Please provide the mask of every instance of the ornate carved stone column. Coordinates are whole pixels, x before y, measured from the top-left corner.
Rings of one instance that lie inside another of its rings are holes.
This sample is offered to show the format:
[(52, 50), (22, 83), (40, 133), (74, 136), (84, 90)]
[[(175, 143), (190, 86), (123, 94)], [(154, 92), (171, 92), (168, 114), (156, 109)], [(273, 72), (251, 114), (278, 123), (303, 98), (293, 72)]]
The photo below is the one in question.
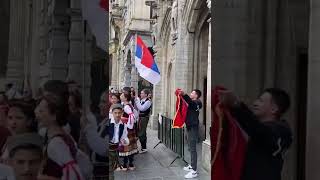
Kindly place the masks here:
[(49, 79), (49, 73), (47, 59), (48, 39), (48, 0), (42, 0), (44, 1), (40, 1), (40, 22), (39, 27), (40, 25), (39, 32), (39, 40), (40, 44), (39, 45), (40, 49), (39, 56), (39, 72), (40, 84), (42, 84), (47, 80)]
[[(85, 89), (85, 93), (83, 95), (87, 105), (90, 101), (90, 97), (91, 77), (90, 72), (91, 68), (92, 56), (92, 36), (90, 32), (90, 29), (88, 25), (85, 26), (87, 31), (86, 36), (85, 59), (83, 65), (83, 40), (84, 34), (83, 29), (84, 31), (83, 24), (81, 14), (81, 1), (75, 0), (71, 0), (71, 6), (69, 11), (71, 19), (71, 23), (69, 35), (70, 42), (69, 47), (70, 48), (68, 58), (68, 74), (67, 79), (74, 80), (82, 86), (80, 87)], [(85, 86), (83, 88), (83, 82), (85, 82)], [(85, 68), (82, 68), (84, 64)], [(84, 80), (83, 78), (84, 75)]]
[[(132, 39), (129, 46), (131, 50), (130, 53), (131, 51), (131, 87), (133, 87), (137, 90), (138, 90), (138, 86), (139, 76), (137, 70), (137, 68), (135, 66), (135, 38), (132, 38)], [(138, 92), (137, 92), (135, 93), (140, 93)]]
[(319, 31), (320, 27), (320, 0), (312, 0), (310, 8), (311, 14), (310, 18), (309, 41), (309, 65), (308, 84), (307, 121), (307, 125), (306, 129), (307, 133), (306, 142), (306, 179), (311, 180), (316, 180), (320, 179), (320, 172), (316, 170), (319, 167), (320, 157), (319, 153), (320, 149), (319, 139), (320, 121), (318, 120), (320, 115), (319, 111), (320, 103), (320, 98), (319, 94), (320, 88), (319, 81), (320, 83), (320, 53), (319, 49), (320, 43), (320, 35)]
[[(203, 166), (206, 170), (210, 171), (211, 165), (211, 152), (210, 133), (209, 135), (211, 124), (211, 115), (212, 117), (211, 110), (211, 103), (212, 105), (211, 98), (211, 80), (212, 82), (211, 75), (211, 19), (210, 17), (208, 21), (209, 25), (209, 33), (208, 52), (208, 60), (207, 79), (207, 97), (206, 110), (207, 108), (206, 115), (207, 119), (206, 123), (206, 138), (204, 142), (203, 140), (202, 148)], [(211, 0), (207, 0), (207, 5), (210, 11), (211, 11)]]
[(6, 75), (7, 81), (14, 82), (20, 90), (24, 79), (24, 55), (26, 26), (26, 22), (25, 16), (27, 12), (26, 3), (26, 1), (14, 0), (10, 0), (10, 21), (9, 40), (7, 72)]
[(68, 1), (49, 0), (48, 2), (49, 32), (48, 36), (49, 40), (49, 46), (47, 52), (47, 61), (49, 66), (50, 72), (50, 78), (53, 79), (65, 80), (67, 76), (67, 71), (69, 43), (69, 39), (68, 35), (69, 31), (69, 17), (67, 13)]

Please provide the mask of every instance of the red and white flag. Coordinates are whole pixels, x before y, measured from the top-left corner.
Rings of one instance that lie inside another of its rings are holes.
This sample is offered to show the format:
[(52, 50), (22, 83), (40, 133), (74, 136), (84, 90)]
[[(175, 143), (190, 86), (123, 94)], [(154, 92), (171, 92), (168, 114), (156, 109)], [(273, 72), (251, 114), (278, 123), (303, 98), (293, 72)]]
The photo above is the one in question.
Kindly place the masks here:
[(82, 0), (82, 15), (84, 20), (87, 20), (89, 26), (91, 31), (95, 37), (96, 39), (97, 46), (104, 50), (105, 51), (107, 51), (108, 45), (107, 46), (108, 40), (108, 31), (109, 11), (109, 0)]

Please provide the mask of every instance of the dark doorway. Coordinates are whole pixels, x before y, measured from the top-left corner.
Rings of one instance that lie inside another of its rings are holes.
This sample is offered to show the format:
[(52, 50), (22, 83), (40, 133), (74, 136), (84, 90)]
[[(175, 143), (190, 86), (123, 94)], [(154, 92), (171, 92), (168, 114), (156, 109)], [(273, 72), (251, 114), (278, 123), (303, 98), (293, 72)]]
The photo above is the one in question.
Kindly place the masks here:
[(308, 56), (306, 50), (299, 54), (298, 58), (298, 64), (297, 68), (298, 76), (297, 81), (298, 79), (297, 96), (297, 128), (297, 133), (298, 149), (297, 153), (298, 158), (297, 163), (297, 179), (301, 180), (305, 180), (305, 169), (306, 137), (306, 130), (307, 108), (307, 89), (308, 83), (307, 85), (308, 79)]
[(206, 110), (207, 106), (206, 108), (207, 100), (207, 77), (204, 79), (203, 86), (204, 84), (203, 89), (203, 119), (204, 131), (205, 129), (204, 134), (204, 138), (203, 140), (207, 139), (206, 138), (206, 130), (207, 118), (206, 114), (207, 108)]
[[(91, 98), (92, 102), (91, 103), (96, 106), (99, 104), (101, 94), (107, 89), (109, 85), (108, 81), (108, 77), (106, 77), (106, 73), (105, 72), (106, 68), (105, 67), (106, 63), (109, 63), (105, 60), (102, 60), (98, 61), (92, 62), (91, 67), (91, 79), (92, 83), (91, 88)], [(108, 72), (107, 74), (109, 74)]]
[(5, 77), (8, 59), (9, 38), (10, 24), (10, 1), (8, 0), (4, 0), (0, 1), (0, 23), (1, 21), (0, 35), (0, 77)]

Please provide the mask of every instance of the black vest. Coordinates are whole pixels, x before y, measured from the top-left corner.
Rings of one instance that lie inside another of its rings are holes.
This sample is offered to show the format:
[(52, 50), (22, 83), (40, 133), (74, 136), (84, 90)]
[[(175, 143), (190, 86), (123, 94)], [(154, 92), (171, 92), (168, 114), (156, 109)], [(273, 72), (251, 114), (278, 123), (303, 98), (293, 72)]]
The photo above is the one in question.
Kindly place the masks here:
[[(100, 136), (101, 138), (105, 138), (108, 134), (109, 138), (109, 142), (111, 141), (114, 135), (114, 123), (108, 123), (110, 122), (110, 118), (109, 121), (105, 126), (105, 129), (101, 132)], [(106, 162), (108, 161), (108, 157), (100, 156), (100, 155), (96, 153), (95, 156), (97, 158), (95, 158), (97, 162)], [(120, 140), (120, 139), (123, 133), (124, 129), (124, 125), (122, 124), (120, 124), (119, 129), (119, 142)], [(99, 132), (99, 129), (98, 130)]]
[[(139, 113), (139, 117), (145, 117), (149, 116), (149, 113), (150, 115), (152, 105), (145, 111), (140, 111)], [(151, 100), (147, 100), (141, 103), (141, 105), (145, 105), (143, 104), (146, 102)]]

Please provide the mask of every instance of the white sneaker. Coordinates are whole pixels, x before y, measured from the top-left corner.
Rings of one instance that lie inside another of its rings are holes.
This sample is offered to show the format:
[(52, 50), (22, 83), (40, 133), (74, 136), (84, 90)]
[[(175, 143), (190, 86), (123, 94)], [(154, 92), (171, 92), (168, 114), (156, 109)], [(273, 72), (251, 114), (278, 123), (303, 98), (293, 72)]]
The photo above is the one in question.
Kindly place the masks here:
[(140, 154), (148, 152), (147, 151), (147, 149), (141, 149), (140, 153), (139, 151)]
[(182, 169), (185, 171), (191, 172), (190, 171), (192, 170), (192, 166), (190, 165), (187, 166)]
[(185, 179), (191, 179), (197, 177), (198, 175), (197, 171), (191, 170), (190, 172), (185, 175)]

